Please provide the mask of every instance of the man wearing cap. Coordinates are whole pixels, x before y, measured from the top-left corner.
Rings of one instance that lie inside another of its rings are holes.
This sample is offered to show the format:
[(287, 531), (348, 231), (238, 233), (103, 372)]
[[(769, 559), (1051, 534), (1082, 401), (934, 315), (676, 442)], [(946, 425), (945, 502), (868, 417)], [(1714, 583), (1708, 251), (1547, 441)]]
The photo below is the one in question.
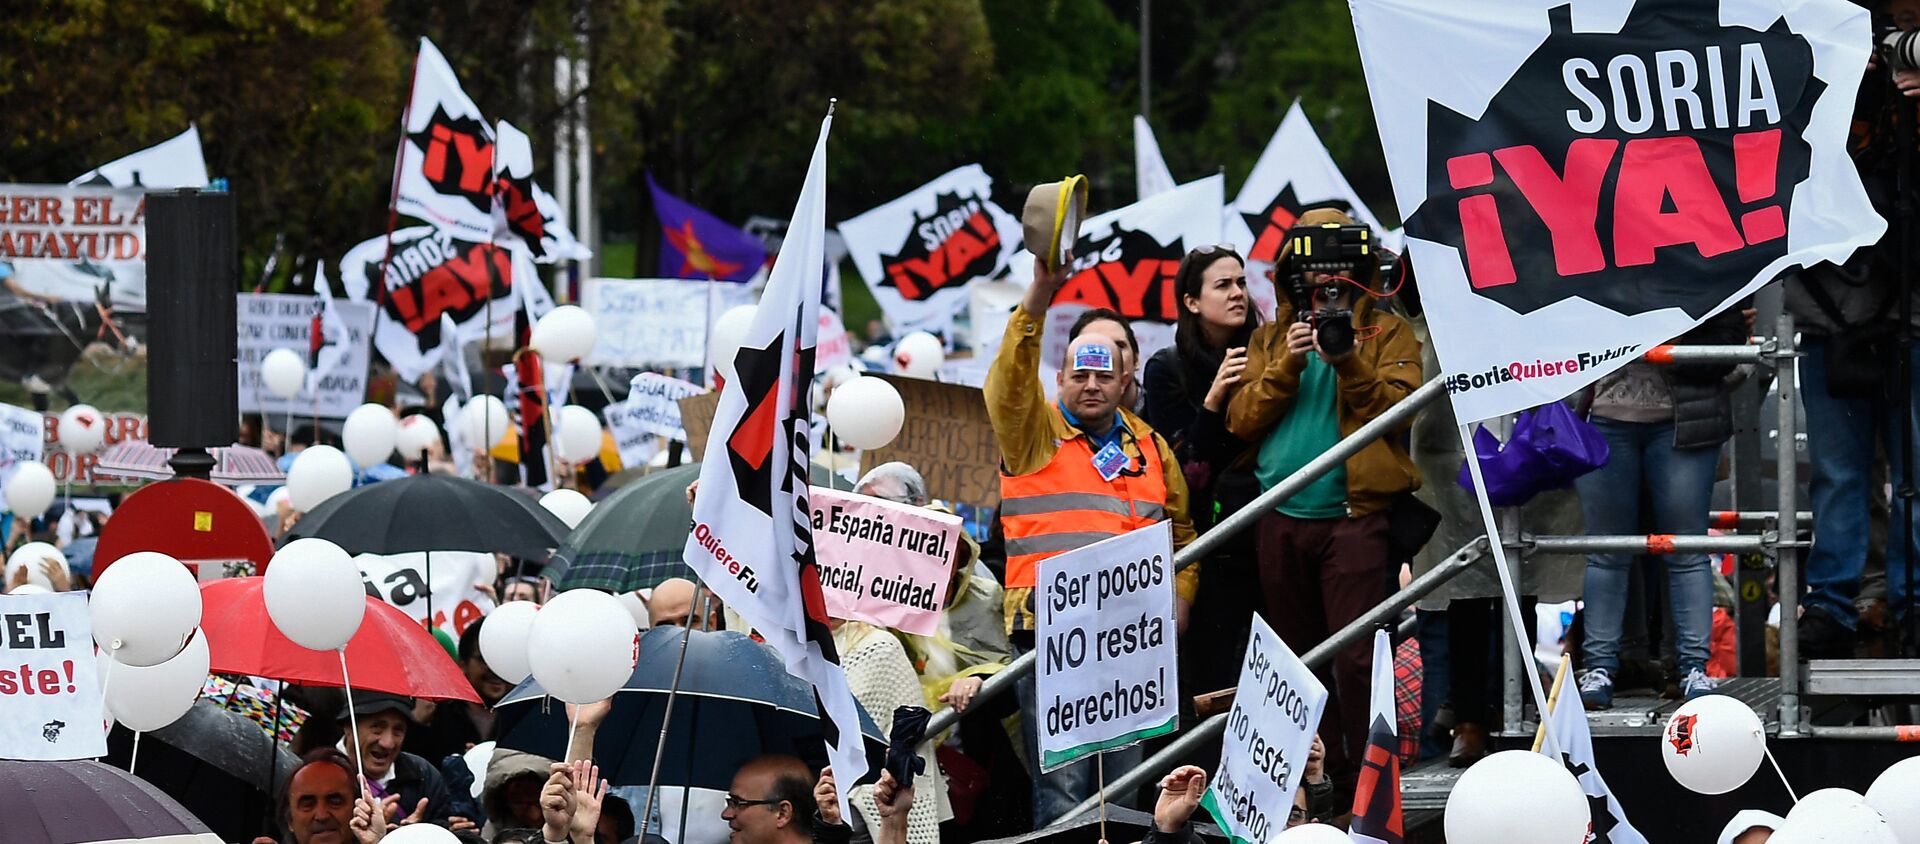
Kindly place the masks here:
[[(1029, 249), (1036, 255), (1035, 278), (1007, 324), (1003, 341), (984, 383), (985, 402), (1001, 453), (1001, 519), (1006, 539), (1005, 616), (1010, 640), (1022, 653), (1034, 647), (1033, 585), (1040, 560), (1157, 522), (1171, 521), (1174, 547), (1184, 547), (1196, 537), (1187, 513), (1187, 489), (1180, 465), (1166, 441), (1120, 403), (1132, 378), (1121, 353), (1105, 336), (1089, 333), (1071, 339), (1058, 378), (1058, 402), (1048, 403), (1037, 374), (1045, 316), (1054, 295), (1070, 272), (1071, 262), (1060, 242), (1070, 241), (1085, 201), (1080, 179), (1035, 187), (1023, 216)], [(1030, 677), (1018, 685), (1030, 768), (1034, 768), (1034, 826), (1049, 823), (1095, 792), (1095, 765), (1085, 761), (1039, 776), (1034, 683)], [(1175, 580), (1181, 608), (1190, 602), (1199, 574), (1192, 567)], [(1121, 771), (1139, 762), (1139, 747), (1107, 754), (1109, 766)]]
[[(450, 794), (439, 771), (421, 757), (401, 750), (408, 730), (413, 724), (414, 701), (408, 697), (378, 692), (353, 691), (349, 708), (342, 707), (336, 721), (345, 734), (336, 748), (351, 758), (357, 756), (372, 797), (389, 805), (389, 818), (400, 823), (429, 822), (456, 830), (475, 828), (469, 819), (450, 815)], [(357, 720), (357, 736), (352, 734)]]

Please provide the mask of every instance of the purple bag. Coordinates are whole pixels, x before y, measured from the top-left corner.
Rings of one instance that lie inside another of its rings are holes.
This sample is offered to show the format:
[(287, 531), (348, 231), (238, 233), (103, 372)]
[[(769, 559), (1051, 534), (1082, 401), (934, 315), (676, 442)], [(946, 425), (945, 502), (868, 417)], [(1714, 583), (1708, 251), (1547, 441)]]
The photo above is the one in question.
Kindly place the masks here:
[[(1574, 479), (1606, 464), (1610, 451), (1600, 432), (1558, 401), (1520, 412), (1511, 437), (1504, 445), (1481, 425), (1476, 425), (1474, 440), (1489, 500), (1494, 506), (1520, 506), (1542, 491), (1569, 487)], [(1474, 488), (1470, 468), (1463, 463), (1456, 482), (1471, 492)]]

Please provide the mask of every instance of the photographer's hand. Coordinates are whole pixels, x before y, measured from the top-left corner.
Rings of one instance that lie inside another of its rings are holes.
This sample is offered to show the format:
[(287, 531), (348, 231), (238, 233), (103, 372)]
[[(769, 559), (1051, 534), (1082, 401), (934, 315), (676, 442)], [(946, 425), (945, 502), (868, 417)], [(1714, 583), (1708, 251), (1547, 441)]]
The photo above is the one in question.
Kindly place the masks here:
[(1304, 322), (1295, 322), (1289, 327), (1286, 337), (1286, 346), (1288, 354), (1288, 363), (1297, 367), (1304, 365), (1304, 356), (1307, 352), (1316, 350), (1314, 339), (1314, 330), (1311, 324)]
[(1247, 351), (1245, 347), (1235, 347), (1227, 350), (1203, 403), (1206, 408), (1217, 413), (1223, 410), (1232, 387), (1240, 381), (1247, 362)]
[(1894, 71), (1893, 78), (1896, 86), (1904, 96), (1911, 98), (1920, 98), (1920, 71), (1902, 69)]

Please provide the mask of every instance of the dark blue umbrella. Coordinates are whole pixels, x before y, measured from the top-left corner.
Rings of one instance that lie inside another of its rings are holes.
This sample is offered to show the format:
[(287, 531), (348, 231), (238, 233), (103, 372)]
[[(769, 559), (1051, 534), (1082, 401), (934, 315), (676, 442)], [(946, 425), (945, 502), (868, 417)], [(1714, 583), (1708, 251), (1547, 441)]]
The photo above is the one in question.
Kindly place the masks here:
[[(693, 632), (689, 642), (663, 758), (659, 784), (727, 790), (736, 771), (747, 761), (763, 754), (793, 754), (817, 769), (827, 764), (824, 736), (812, 685), (788, 673), (772, 649), (738, 632)], [(665, 706), (685, 631), (674, 626), (649, 629), (642, 638), (638, 665), (596, 734), (593, 758), (614, 785), (646, 785), (650, 781)], [(565, 752), (570, 727), (562, 704), (545, 700), (545, 693), (531, 677), (499, 702), (501, 746), (559, 760)], [(870, 717), (860, 714), (871, 776), (877, 777), (885, 759), (886, 739)]]

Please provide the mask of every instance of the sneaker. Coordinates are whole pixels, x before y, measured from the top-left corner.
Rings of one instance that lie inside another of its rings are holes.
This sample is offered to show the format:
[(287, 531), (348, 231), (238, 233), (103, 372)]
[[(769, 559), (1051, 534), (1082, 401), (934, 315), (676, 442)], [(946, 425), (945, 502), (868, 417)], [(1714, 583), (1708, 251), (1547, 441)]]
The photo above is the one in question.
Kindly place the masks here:
[(1612, 703), (1614, 684), (1611, 676), (1606, 669), (1592, 669), (1580, 674), (1578, 688), (1583, 707), (1589, 711), (1610, 709)]
[(1714, 693), (1718, 684), (1718, 680), (1707, 675), (1702, 668), (1696, 667), (1689, 670), (1681, 682), (1681, 690), (1684, 698), (1689, 701), (1708, 694)]
[(1809, 610), (1801, 615), (1798, 622), (1798, 639), (1800, 650), (1800, 659), (1853, 659), (1857, 638), (1856, 632), (1824, 612), (1817, 610)]

